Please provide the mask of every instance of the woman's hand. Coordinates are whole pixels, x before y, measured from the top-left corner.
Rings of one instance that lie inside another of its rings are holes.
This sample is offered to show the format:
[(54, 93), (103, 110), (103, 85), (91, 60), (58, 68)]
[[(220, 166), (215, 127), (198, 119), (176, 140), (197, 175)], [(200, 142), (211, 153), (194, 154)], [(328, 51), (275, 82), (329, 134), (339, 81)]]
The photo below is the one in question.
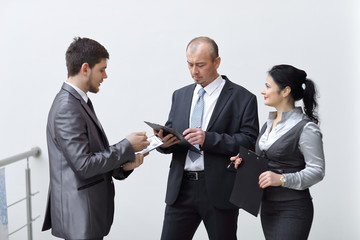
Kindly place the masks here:
[(242, 158), (241, 158), (237, 155), (238, 156), (234, 156), (230, 158), (230, 159), (234, 165), (234, 166), (236, 170), (241, 163), (242, 161)]
[(281, 182), (280, 177), (281, 179), (281, 174), (278, 174), (271, 171), (265, 171), (267, 172), (263, 172), (259, 177), (259, 184), (260, 188), (266, 188), (270, 186), (281, 186)]

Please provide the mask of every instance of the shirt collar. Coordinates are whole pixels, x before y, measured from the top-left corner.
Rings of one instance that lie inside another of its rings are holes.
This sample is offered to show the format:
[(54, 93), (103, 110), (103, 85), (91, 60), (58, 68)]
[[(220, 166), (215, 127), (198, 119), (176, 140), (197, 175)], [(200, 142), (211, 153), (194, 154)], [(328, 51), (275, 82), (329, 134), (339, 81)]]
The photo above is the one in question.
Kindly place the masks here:
[[(210, 95), (220, 86), (223, 80), (220, 74), (214, 81), (207, 85), (204, 89), (207, 94)], [(195, 89), (196, 94), (201, 87), (200, 83), (199, 85), (198, 83), (195, 88)]]
[(75, 89), (87, 104), (88, 98), (88, 97), (86, 93), (84, 92), (79, 88), (73, 84), (69, 82), (66, 81), (65, 83), (69, 85)]
[[(296, 107), (286, 112), (283, 112), (282, 115), (280, 123), (281, 122), (286, 121), (286, 120), (294, 117), (295, 116), (304, 114), (301, 107)], [(269, 113), (269, 120), (274, 120), (277, 116), (277, 112), (275, 111)]]

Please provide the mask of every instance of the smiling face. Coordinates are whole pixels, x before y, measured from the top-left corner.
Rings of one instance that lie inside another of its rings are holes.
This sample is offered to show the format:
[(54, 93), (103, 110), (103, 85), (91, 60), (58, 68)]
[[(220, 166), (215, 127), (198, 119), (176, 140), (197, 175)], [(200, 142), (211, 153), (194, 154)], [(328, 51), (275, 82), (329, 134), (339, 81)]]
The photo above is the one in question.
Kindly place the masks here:
[(283, 98), (279, 89), (278, 85), (274, 82), (273, 78), (269, 75), (266, 78), (265, 87), (262, 91), (261, 94), (264, 95), (264, 103), (265, 105), (275, 107), (275, 108), (282, 102)]
[(105, 70), (107, 66), (107, 64), (106, 59), (102, 59), (99, 63), (95, 64), (93, 68), (90, 69), (89, 75), (87, 83), (87, 87), (89, 92), (96, 93), (99, 91), (100, 84), (104, 81), (102, 80), (108, 78)]
[(220, 57), (212, 59), (210, 52), (210, 48), (209, 44), (205, 43), (201, 43), (195, 47), (189, 46), (187, 53), (187, 59), (188, 67), (192, 77), (197, 84), (201, 84), (204, 88), (210, 83), (216, 79), (219, 75), (217, 72), (217, 68), (219, 67), (220, 61)]

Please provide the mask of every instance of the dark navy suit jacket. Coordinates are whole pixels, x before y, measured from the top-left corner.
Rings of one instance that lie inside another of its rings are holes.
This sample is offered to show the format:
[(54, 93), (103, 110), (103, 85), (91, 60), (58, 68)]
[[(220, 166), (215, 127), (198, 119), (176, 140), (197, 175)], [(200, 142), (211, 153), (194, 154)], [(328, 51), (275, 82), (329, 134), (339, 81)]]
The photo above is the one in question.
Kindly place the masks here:
[[(229, 198), (233, 187), (236, 171), (232, 164), (231, 168), (226, 168), (230, 161), (230, 157), (236, 155), (239, 151), (240, 145), (249, 149), (254, 149), (259, 130), (256, 96), (244, 88), (230, 81), (226, 76), (222, 76), (226, 82), (218, 99), (212, 115), (205, 133), (205, 140), (201, 148), (204, 153), (205, 182), (209, 198), (213, 205), (220, 209), (236, 209), (237, 207), (229, 202)], [(189, 119), (193, 93), (196, 84), (192, 84), (177, 90), (173, 94), (172, 101), (172, 105), (166, 126), (172, 128), (180, 133), (189, 127)], [(160, 151), (166, 153), (172, 153), (166, 196), (166, 203), (170, 205), (174, 204), (178, 196), (182, 181), (187, 149), (184, 149), (177, 145), (171, 147)]]

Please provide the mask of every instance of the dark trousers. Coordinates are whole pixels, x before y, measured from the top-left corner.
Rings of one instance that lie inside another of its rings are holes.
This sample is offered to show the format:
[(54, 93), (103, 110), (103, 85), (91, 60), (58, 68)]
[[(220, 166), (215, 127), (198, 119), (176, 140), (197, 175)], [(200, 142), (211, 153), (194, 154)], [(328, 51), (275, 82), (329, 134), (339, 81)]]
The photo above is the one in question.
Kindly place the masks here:
[(202, 220), (203, 221), (210, 240), (236, 240), (237, 222), (239, 210), (223, 210), (215, 208), (209, 201), (206, 189), (204, 176), (198, 180), (189, 180), (185, 178), (183, 180), (181, 189), (177, 201), (172, 205), (167, 205), (165, 211), (165, 215), (162, 232), (161, 240), (191, 240)]
[(313, 204), (311, 199), (298, 199), (300, 200), (284, 201), (263, 201), (261, 208), (261, 221), (263, 230), (266, 240), (306, 240), (308, 237), (312, 223), (313, 217)]

